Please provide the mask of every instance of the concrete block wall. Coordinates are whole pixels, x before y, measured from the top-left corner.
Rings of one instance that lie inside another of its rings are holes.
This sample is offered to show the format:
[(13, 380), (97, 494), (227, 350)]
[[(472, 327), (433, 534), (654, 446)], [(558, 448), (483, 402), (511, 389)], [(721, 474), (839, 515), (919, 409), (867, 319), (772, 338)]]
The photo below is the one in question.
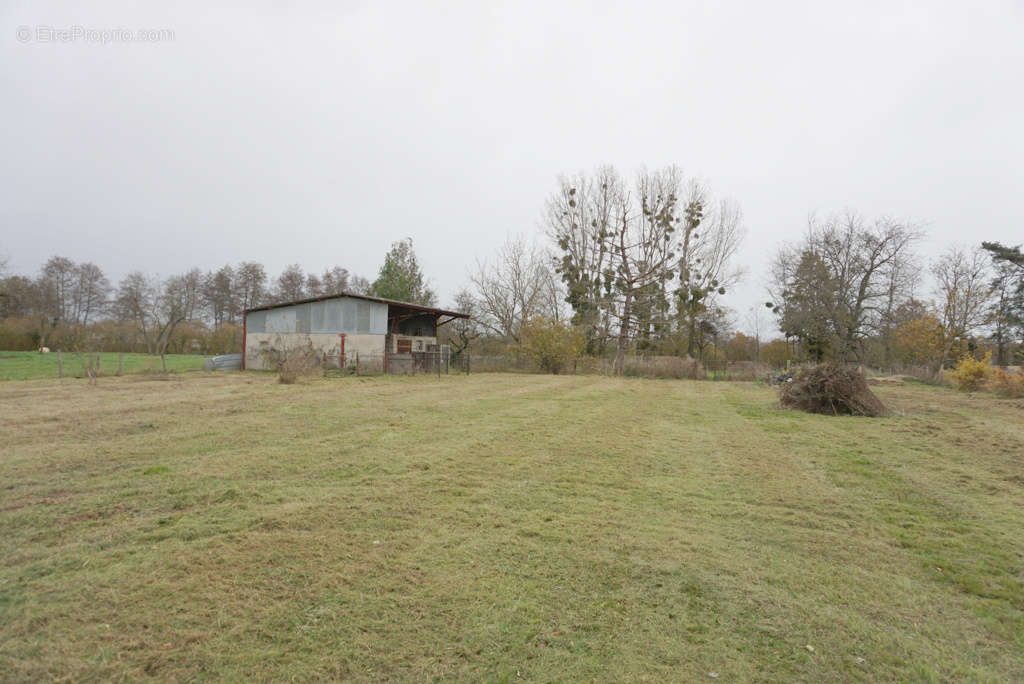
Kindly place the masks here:
[[(258, 333), (250, 332), (246, 335), (245, 368), (256, 370), (267, 369), (265, 353), (271, 350), (283, 351), (305, 347), (310, 344), (335, 364), (340, 357), (341, 345), (340, 335), (333, 333)], [(345, 356), (350, 363), (358, 354), (368, 360), (384, 356), (386, 335), (374, 334), (347, 334), (345, 338)]]

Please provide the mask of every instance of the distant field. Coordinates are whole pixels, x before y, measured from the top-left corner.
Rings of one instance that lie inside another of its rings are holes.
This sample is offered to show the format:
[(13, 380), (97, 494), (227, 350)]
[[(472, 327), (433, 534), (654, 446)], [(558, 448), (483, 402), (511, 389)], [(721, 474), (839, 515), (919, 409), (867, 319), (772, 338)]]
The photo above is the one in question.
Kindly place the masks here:
[(1024, 403), (918, 385), (877, 388), (895, 414), (885, 419), (829, 418), (779, 410), (772, 389), (752, 384), (504, 374), (323, 379), (309, 384), (280, 385), (273, 374), (193, 373), (172, 377), (140, 375), (86, 382), (31, 381), (0, 384), (0, 681), (219, 680), (751, 681), (1023, 681), (1024, 668)]
[[(36, 352), (0, 351), (0, 380), (15, 379), (58, 378), (58, 353), (43, 354)], [(123, 361), (123, 370), (124, 374), (148, 372), (162, 372), (161, 357), (145, 354), (131, 354), (125, 353)], [(178, 372), (188, 370), (202, 370), (204, 355), (169, 354), (165, 357), (168, 371)], [(68, 377), (84, 376), (86, 359), (97, 354), (82, 354), (63, 353), (64, 375)], [(115, 375), (118, 367), (118, 353), (101, 353), (101, 372), (106, 375)]]

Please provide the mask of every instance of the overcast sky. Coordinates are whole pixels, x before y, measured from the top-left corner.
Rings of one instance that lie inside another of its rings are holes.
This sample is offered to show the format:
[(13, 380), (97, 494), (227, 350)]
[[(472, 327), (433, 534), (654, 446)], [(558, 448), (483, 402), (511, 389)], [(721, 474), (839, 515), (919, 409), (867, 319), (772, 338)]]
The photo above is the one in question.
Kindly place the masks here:
[[(33, 273), (53, 253), (100, 264), (114, 282), (134, 268), (161, 275), (247, 260), (262, 261), (273, 276), (290, 262), (316, 272), (336, 263), (372, 279), (391, 242), (410, 235), (429, 278), (447, 305), (477, 258), (487, 257), (511, 233), (537, 234), (543, 201), (556, 188), (556, 176), (612, 163), (625, 173), (674, 163), (741, 204), (749, 233), (739, 258), (750, 274), (725, 303), (741, 311), (762, 299), (766, 262), (780, 241), (800, 236), (809, 213), (851, 210), (923, 222), (928, 228), (927, 254), (935, 254), (951, 242), (1024, 241), (1024, 2), (728, 3), (499, 3), (358, 2), (292, 3), (155, 3), (9, 2), (0, 2), (0, 249), (16, 271)], [(79, 30), (169, 30), (174, 34), (149, 43)], [(72, 33), (48, 42), (47, 27)]]

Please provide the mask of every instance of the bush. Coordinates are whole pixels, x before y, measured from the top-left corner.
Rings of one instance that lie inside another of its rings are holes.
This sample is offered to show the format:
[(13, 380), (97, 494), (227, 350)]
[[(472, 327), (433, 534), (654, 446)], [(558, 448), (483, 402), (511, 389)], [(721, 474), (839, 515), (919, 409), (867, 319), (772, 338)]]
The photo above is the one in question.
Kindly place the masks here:
[(974, 392), (982, 389), (992, 374), (991, 355), (989, 351), (981, 360), (976, 359), (971, 356), (964, 356), (953, 370), (948, 373), (948, 377), (956, 389), (963, 392)]
[(262, 351), (265, 366), (277, 370), (280, 384), (293, 384), (303, 378), (323, 377), (325, 361), (321, 353), (313, 348), (311, 342), (305, 346), (291, 348), (279, 347), (273, 347)]
[(1008, 398), (1019, 398), (1024, 396), (1024, 368), (1019, 368), (1015, 370), (1009, 370), (1002, 368), (997, 368), (990, 381), (990, 385), (994, 392), (1000, 396)]
[(558, 374), (569, 364), (579, 357), (585, 349), (585, 340), (581, 331), (568, 325), (540, 315), (521, 325), (520, 338), (524, 352), (536, 362), (540, 368), (554, 374)]
[(857, 370), (834, 364), (823, 364), (811, 368), (802, 372), (791, 380), (782, 384), (780, 390), (780, 401), (783, 407), (800, 410), (811, 413), (830, 415), (846, 415), (881, 416), (887, 414), (887, 409), (873, 392), (869, 389), (864, 375)]

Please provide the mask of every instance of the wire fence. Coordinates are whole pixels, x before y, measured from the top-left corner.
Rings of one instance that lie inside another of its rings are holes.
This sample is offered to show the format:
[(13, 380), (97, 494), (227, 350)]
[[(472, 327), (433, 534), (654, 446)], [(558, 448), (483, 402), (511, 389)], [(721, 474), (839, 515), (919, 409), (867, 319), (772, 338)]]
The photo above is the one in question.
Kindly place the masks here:
[(331, 374), (350, 374), (366, 376), (387, 374), (394, 375), (445, 375), (453, 373), (470, 373), (470, 359), (468, 355), (456, 355), (445, 345), (439, 349), (426, 351), (418, 351), (399, 354), (369, 354), (357, 352), (328, 356), (323, 359), (323, 367)]

